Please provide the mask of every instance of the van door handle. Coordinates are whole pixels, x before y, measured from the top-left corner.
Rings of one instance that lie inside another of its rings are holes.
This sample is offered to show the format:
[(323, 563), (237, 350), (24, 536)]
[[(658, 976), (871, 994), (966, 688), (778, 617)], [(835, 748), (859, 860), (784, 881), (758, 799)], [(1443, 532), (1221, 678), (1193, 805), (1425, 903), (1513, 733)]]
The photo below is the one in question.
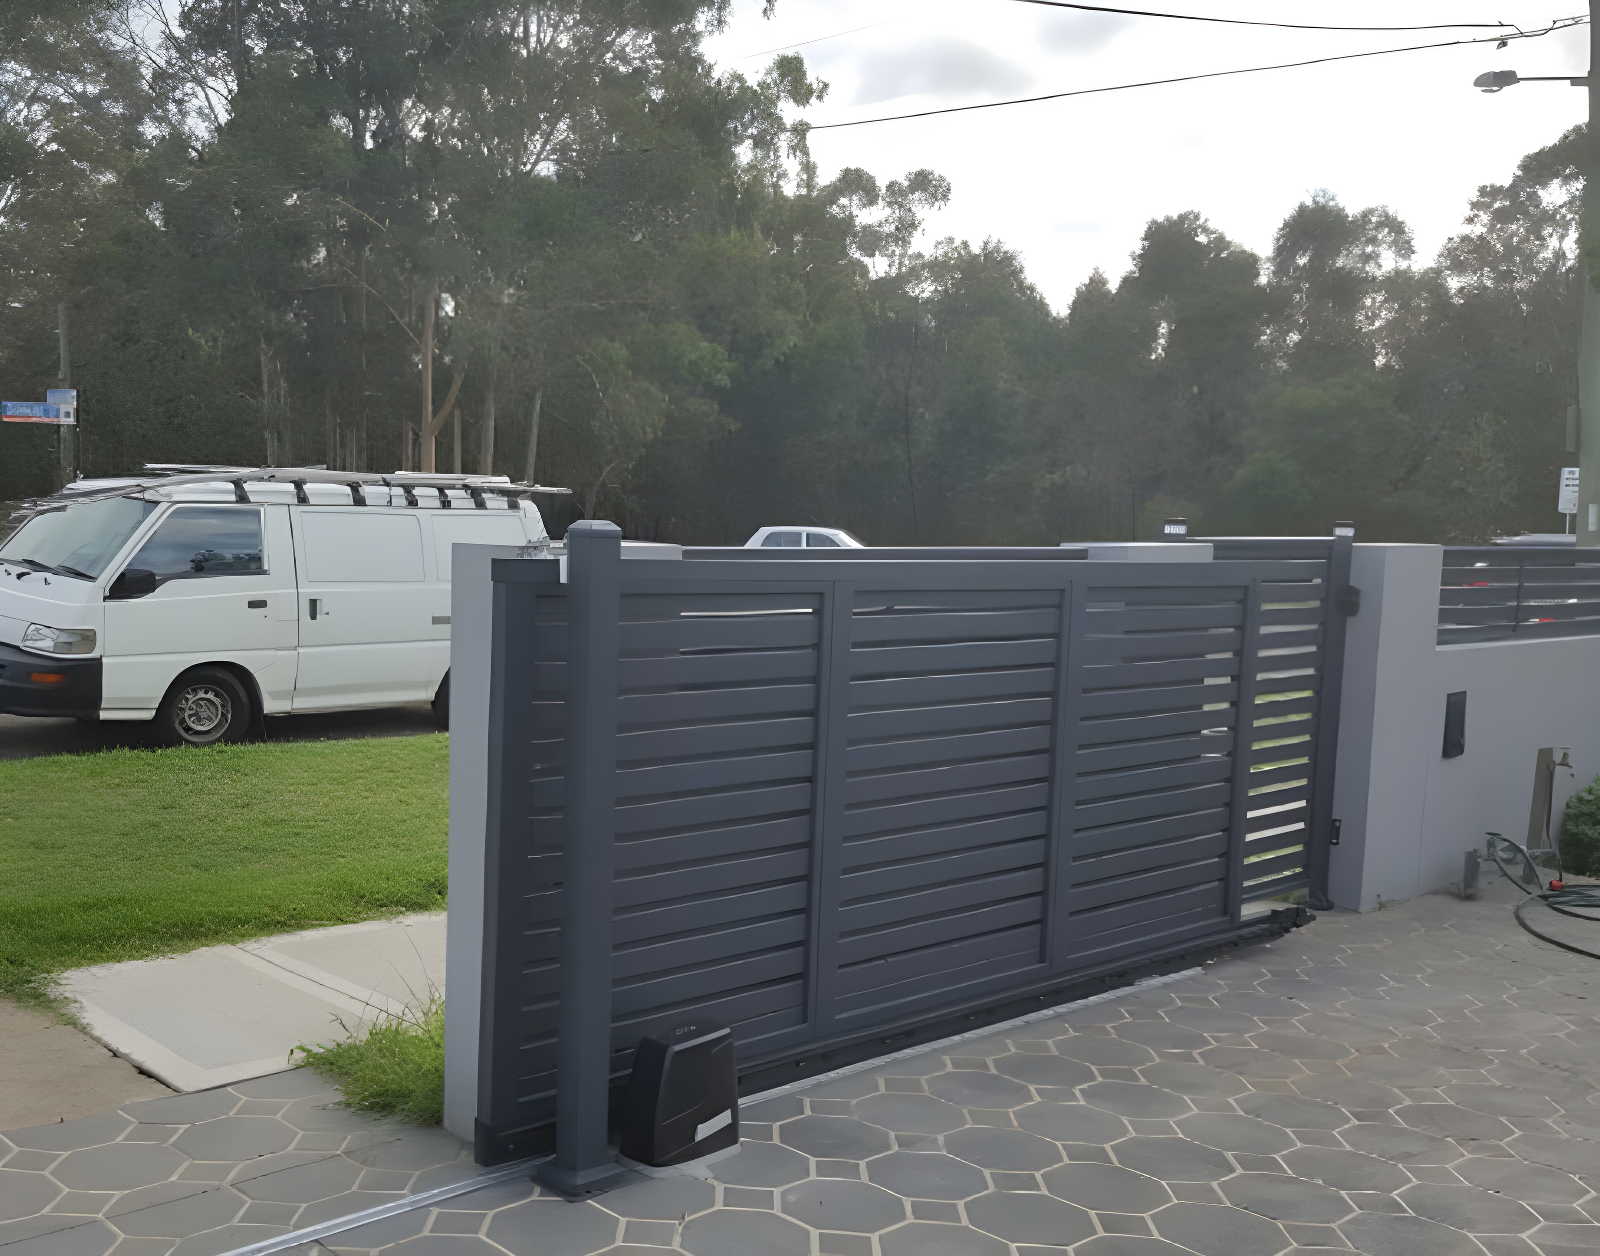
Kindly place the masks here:
[(268, 605), (267, 600), (263, 599), (251, 599), (247, 601), (247, 609), (267, 609)]
[(320, 599), (313, 598), (308, 600), (308, 608), (309, 618), (314, 621), (319, 618)]

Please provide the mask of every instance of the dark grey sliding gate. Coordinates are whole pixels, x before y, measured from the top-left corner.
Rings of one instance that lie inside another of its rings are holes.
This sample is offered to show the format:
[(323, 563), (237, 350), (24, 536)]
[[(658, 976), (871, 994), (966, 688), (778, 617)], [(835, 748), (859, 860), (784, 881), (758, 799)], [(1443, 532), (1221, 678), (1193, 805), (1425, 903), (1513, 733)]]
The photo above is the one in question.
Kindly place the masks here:
[[(580, 911), (589, 935), (609, 915), (610, 953), (570, 957), (568, 997), (590, 1006), (613, 1079), (626, 1076), (637, 1039), (684, 1015), (705, 1015), (735, 1026), (742, 1074), (754, 1088), (904, 1045), (914, 1033), (1242, 935), (1246, 903), (1324, 884), (1349, 543), (1344, 537), (1303, 555), (1184, 563), (1088, 562), (1069, 551), (974, 559), (620, 559), (617, 543), (591, 531), (571, 549), (569, 584), (555, 558), (494, 562), (495, 611), (485, 954), (479, 1090), (479, 1159), (524, 1154), (555, 1112), (563, 911)], [(572, 652), (569, 597), (595, 615), (615, 616), (617, 647)], [(570, 705), (615, 714), (616, 736), (567, 738)], [(569, 782), (587, 781), (581, 834), (567, 828)], [(609, 855), (609, 881), (595, 885), (595, 855)], [(569, 871), (581, 847), (586, 881)], [(580, 1050), (570, 1018), (567, 1052)]]

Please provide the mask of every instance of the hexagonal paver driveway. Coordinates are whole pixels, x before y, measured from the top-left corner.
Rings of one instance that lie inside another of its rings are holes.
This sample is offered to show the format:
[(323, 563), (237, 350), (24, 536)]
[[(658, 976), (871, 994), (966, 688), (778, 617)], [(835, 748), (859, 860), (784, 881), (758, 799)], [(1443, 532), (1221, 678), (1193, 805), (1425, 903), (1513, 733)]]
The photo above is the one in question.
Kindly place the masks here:
[[(1491, 883), (1475, 903), (1427, 897), (1366, 917), (1337, 912), (1276, 943), (1229, 953), (1199, 970), (910, 1054), (746, 1105), (742, 1151), (701, 1169), (638, 1177), (590, 1201), (568, 1204), (514, 1180), (328, 1236), (322, 1242), (343, 1256), (639, 1256), (667, 1252), (700, 1256), (1122, 1256), (1595, 1256), (1600, 1236), (1600, 967), (1529, 938), (1509, 919), (1510, 898)], [(0, 1148), (0, 1247), (24, 1238), (18, 1256), (208, 1256), (473, 1173), (466, 1148), (441, 1132), (398, 1129), (329, 1106), (336, 1095), (300, 1072), (146, 1104), (64, 1125), (6, 1134)]]

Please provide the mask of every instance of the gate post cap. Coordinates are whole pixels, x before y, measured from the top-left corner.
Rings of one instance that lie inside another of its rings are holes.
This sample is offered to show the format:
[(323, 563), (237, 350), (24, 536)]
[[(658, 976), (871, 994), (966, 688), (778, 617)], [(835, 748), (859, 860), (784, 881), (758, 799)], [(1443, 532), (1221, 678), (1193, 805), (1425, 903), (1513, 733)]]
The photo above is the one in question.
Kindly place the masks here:
[(578, 520), (568, 526), (566, 536), (569, 540), (578, 537), (586, 539), (621, 539), (621, 529), (613, 522), (606, 520)]

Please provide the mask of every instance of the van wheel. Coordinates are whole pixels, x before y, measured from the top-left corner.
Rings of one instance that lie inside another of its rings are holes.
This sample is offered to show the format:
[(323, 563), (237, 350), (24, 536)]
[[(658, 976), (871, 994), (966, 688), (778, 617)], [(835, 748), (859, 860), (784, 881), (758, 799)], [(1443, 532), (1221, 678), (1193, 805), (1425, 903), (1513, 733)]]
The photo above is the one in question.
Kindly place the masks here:
[(450, 676), (447, 670), (431, 703), (435, 724), (440, 731), (449, 731), (449, 698)]
[(153, 738), (161, 744), (205, 746), (226, 740), (237, 740), (248, 732), (252, 718), (251, 702), (243, 687), (234, 676), (221, 668), (201, 667), (182, 674), (169, 690), (153, 721)]

